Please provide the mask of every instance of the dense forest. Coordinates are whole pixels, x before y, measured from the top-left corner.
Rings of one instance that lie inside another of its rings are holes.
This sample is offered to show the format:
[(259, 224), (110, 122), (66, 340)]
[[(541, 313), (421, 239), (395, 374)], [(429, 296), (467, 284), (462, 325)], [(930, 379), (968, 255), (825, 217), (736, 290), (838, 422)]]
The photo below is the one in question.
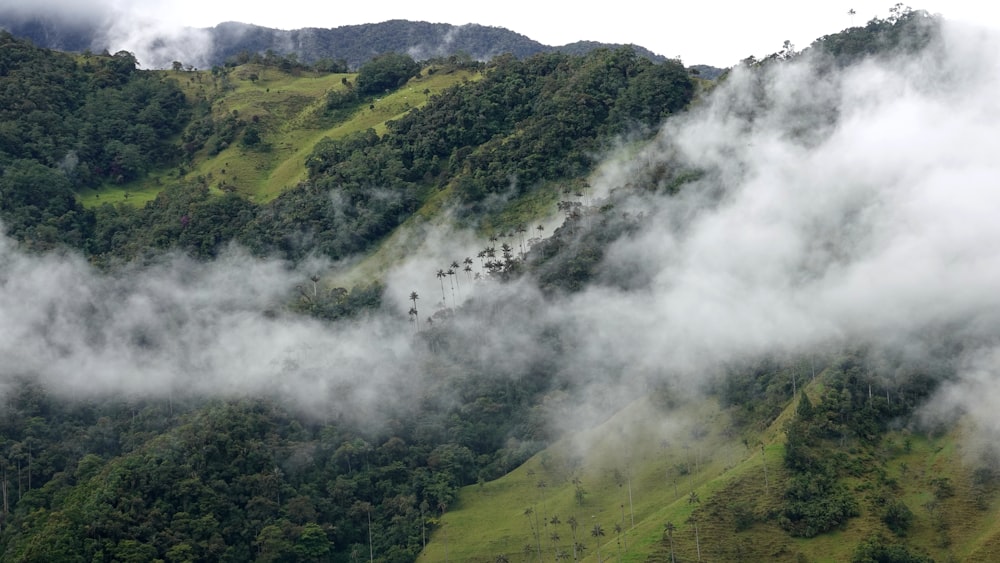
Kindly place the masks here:
[[(135, 71), (135, 61), (123, 53), (109, 57), (88, 57), (82, 65), (65, 56), (34, 49), (8, 35), (6, 40), (19, 48), (4, 51), (10, 71), (5, 80), (37, 90), (37, 103), (47, 107), (10, 122), (14, 128), (2, 154), (12, 162), (5, 177), (16, 172), (24, 176), (4, 192), (3, 219), (14, 237), (39, 245), (73, 242), (73, 246), (99, 257), (133, 259), (146, 249), (181, 248), (199, 256), (211, 256), (233, 239), (262, 255), (279, 253), (292, 260), (317, 251), (336, 260), (367, 249), (412, 214), (430, 189), (455, 182), (464, 202), (473, 210), (491, 195), (507, 191), (511, 177), (519, 178), (518, 192), (529, 190), (546, 180), (583, 176), (593, 164), (590, 156), (616, 135), (642, 126), (648, 129), (689, 102), (695, 89), (685, 69), (676, 62), (654, 64), (629, 49), (596, 51), (584, 57), (549, 53), (522, 60), (502, 56), (489, 64), (482, 81), (454, 87), (390, 126), (384, 136), (368, 131), (345, 139), (321, 144), (307, 162), (311, 180), (286, 192), (269, 205), (256, 206), (236, 196), (218, 198), (209, 194), (208, 186), (168, 186), (154, 204), (140, 209), (106, 206), (87, 212), (74, 203), (73, 192), (101, 181), (123, 182), (158, 164), (183, 164), (181, 151), (164, 141), (184, 128), (185, 150), (190, 154), (209, 143), (230, 143), (253, 126), (239, 120), (216, 122), (210, 118), (192, 119), (198, 108), (186, 107), (177, 86), (155, 75)], [(355, 94), (330, 100), (331, 109), (360, 106), (372, 95), (397, 86), (420, 69), (408, 56), (377, 57), (360, 70)], [(94, 101), (76, 108), (70, 92), (48, 87), (55, 70), (45, 73), (50, 58), (82, 76), (73, 84), (90, 84), (95, 93), (76, 92)], [(108, 72), (91, 61), (124, 66), (117, 83), (108, 84), (84, 77)], [(67, 127), (60, 132), (31, 124), (37, 119)], [(60, 231), (37, 230), (50, 224), (68, 225)], [(59, 168), (73, 164), (69, 175)]]
[[(593, 428), (633, 401), (651, 397), (662, 414), (677, 408), (689, 391), (663, 367), (609, 347), (601, 336), (630, 330), (587, 308), (593, 297), (618, 292), (649, 301), (664, 281), (640, 264), (647, 256), (620, 257), (620, 246), (641, 238), (668, 216), (686, 236), (700, 216), (738, 196), (726, 192), (727, 173), (684, 158), (663, 127), (725, 100), (723, 114), (752, 129), (768, 119), (777, 99), (767, 82), (800, 60), (813, 60), (814, 82), (856, 63), (935, 49), (939, 19), (896, 5), (889, 17), (819, 39), (801, 53), (790, 46), (762, 60), (750, 58), (712, 84), (675, 60), (653, 61), (631, 47), (496, 57), (486, 63), (457, 56), (422, 65), (407, 55), (387, 54), (367, 61), (323, 102), (330, 121), (371, 110), (381, 97), (443, 63), (476, 73), (377, 129), (320, 141), (305, 162), (309, 179), (264, 203), (180, 179), (198, 155), (238, 143), (249, 151), (259, 150), (261, 124), (234, 113), (214, 119), (212, 101), (184, 96), (178, 73), (141, 71), (131, 53), (72, 55), (43, 49), (0, 32), (0, 220), (9, 238), (0, 259), (18, 267), (35, 258), (76, 256), (94, 276), (108, 276), (121, 303), (141, 300), (139, 272), (178, 257), (209, 266), (238, 247), (254, 260), (278, 260), (291, 269), (321, 258), (330, 262), (370, 254), (446, 193), (448, 222), (483, 238), (478, 256), (457, 256), (436, 273), (442, 296), (409, 293), (409, 316), (386, 293), (387, 279), (370, 279), (351, 288), (330, 287), (320, 274), (304, 279), (260, 312), (238, 314), (341, 338), (349, 330), (369, 330), (384, 341), (378, 362), (360, 363), (354, 378), (321, 387), (331, 406), (306, 408), (289, 393), (218, 392), (207, 397), (181, 385), (147, 393), (83, 391), (75, 399), (27, 367), (0, 368), (0, 561), (415, 561), (460, 501), (460, 489), (501, 479), (565, 436), (562, 418)], [(931, 363), (906, 348), (893, 355), (847, 339), (831, 350), (733, 353), (697, 385), (730, 419), (722, 434), (744, 445), (750, 460), (770, 446), (781, 449), (780, 480), (759, 505), (727, 506), (727, 491), (744, 481), (719, 481), (716, 498), (688, 496), (699, 561), (703, 552), (697, 524), (733, 527), (732, 535), (771, 524), (789, 538), (822, 538), (874, 513), (873, 533), (850, 547), (855, 561), (927, 561), (929, 556), (904, 542), (916, 519), (898, 481), (887, 474), (886, 435), (914, 425), (922, 405), (957, 376), (953, 363)], [(80, 205), (78, 194), (143, 178), (158, 170), (159, 194), (146, 205)], [(780, 137), (812, 147), (839, 116), (816, 103), (815, 112), (778, 122)], [(615, 188), (595, 197), (589, 185), (603, 155), (623, 152), (636, 163)], [(110, 339), (98, 324), (115, 320), (92, 290), (79, 308), (86, 344)], [(270, 65), (288, 71), (306, 68), (295, 56), (251, 55), (256, 46), (210, 72), (222, 81), (243, 64)], [(975, 493), (989, 511), (1000, 479), (994, 459), (985, 454), (974, 463)], [(542, 195), (556, 207), (554, 227), (541, 226), (550, 210), (506, 224), (495, 220), (512, 206)], [(173, 349), (153, 331), (136, 325), (121, 350), (152, 357)], [(392, 389), (378, 389), (378, 401), (363, 394), (367, 366), (397, 363)], [(572, 547), (561, 551), (556, 532), (550, 538), (555, 559), (601, 556), (601, 524), (591, 524), (596, 554), (576, 539), (575, 517)], [(938, 479), (927, 511), (937, 523), (956, 487), (947, 477)], [(673, 522), (667, 522), (648, 559), (677, 561)], [(272, 367), (275, 389), (321, 375), (297, 379), (299, 356)], [(925, 336), (946, 356), (965, 346), (962, 335), (942, 329)], [(705, 555), (720, 561), (764, 557), (763, 546), (711, 551), (706, 540)], [(531, 532), (523, 558), (543, 560), (540, 524), (526, 511)], [(44, 339), (56, 333), (64, 311), (55, 306), (37, 321)], [(195, 325), (170, 313), (170, 299), (148, 306), (183, 331)], [(821, 241), (815, 250), (845, 261), (849, 251)], [(311, 73), (344, 72), (343, 61), (307, 67)], [(587, 494), (573, 469), (575, 502), (584, 507)], [(693, 473), (690, 461), (673, 465), (674, 480)], [(514, 554), (477, 553), (481, 561), (510, 561)], [(941, 550), (951, 545), (946, 524), (936, 527)], [(205, 368), (196, 357), (183, 365), (197, 378)], [(781, 427), (781, 441), (764, 444), (767, 428)], [(730, 80), (751, 86), (735, 94), (724, 89)], [(816, 274), (806, 263), (796, 283)], [(3, 272), (0, 289), (17, 285)], [(672, 216), (658, 210), (679, 201)], [(615, 468), (618, 490), (626, 481)]]

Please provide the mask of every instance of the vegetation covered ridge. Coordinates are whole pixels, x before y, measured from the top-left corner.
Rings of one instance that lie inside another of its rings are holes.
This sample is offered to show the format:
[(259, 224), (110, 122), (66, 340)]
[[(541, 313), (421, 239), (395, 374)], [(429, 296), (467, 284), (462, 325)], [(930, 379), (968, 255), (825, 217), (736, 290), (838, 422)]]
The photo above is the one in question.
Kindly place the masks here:
[[(992, 255), (976, 252), (1000, 236), (991, 229), (990, 155), (965, 145), (991, 146), (995, 65), (969, 59), (970, 47), (950, 51), (937, 18), (896, 5), (888, 17), (735, 67), (710, 86), (675, 61), (653, 63), (631, 49), (498, 57), (487, 64), (456, 56), (418, 63), (406, 55), (384, 55), (351, 72), (331, 60), (322, 69), (270, 52), (212, 70), (140, 71), (126, 54), (69, 56), (0, 35), (0, 92), (33, 91), (0, 125), (0, 219), (11, 235), (0, 240), (0, 561), (607, 561), (991, 561), (1000, 545), (997, 492), (1000, 470), (990, 415), (997, 320)], [(353, 287), (333, 287), (330, 264), (375, 257), (392, 262)], [(139, 154), (134, 177), (112, 166), (121, 154)], [(892, 150), (912, 142), (926, 158)], [(280, 176), (277, 188), (253, 177)]]

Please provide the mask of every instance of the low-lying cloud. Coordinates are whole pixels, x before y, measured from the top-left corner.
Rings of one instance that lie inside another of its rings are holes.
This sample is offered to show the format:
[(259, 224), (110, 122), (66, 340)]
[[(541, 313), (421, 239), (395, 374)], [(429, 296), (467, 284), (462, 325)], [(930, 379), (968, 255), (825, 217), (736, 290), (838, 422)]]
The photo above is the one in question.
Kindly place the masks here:
[(795, 357), (833, 349), (864, 348), (952, 366), (957, 374), (934, 402), (937, 412), (968, 412), (985, 430), (999, 427), (985, 400), (999, 379), (1000, 288), (1000, 97), (1000, 46), (994, 35), (945, 24), (943, 37), (927, 53), (872, 60), (838, 71), (809, 56), (756, 73), (737, 68), (701, 105), (665, 126), (657, 138), (633, 159), (609, 161), (594, 179), (593, 193), (620, 193), (660, 162), (701, 172), (674, 196), (652, 196), (641, 191), (620, 201), (616, 211), (645, 215), (640, 229), (612, 245), (604, 270), (630, 271), (645, 281), (627, 292), (618, 284), (597, 284), (570, 296), (545, 297), (528, 279), (507, 287), (486, 283), (462, 285), (457, 298), (440, 287), (434, 271), (475, 252), (475, 239), (442, 231), (423, 236), (441, 243), (411, 254), (388, 276), (387, 309), (360, 320), (330, 324), (283, 313), (283, 303), (310, 274), (276, 261), (254, 259), (236, 249), (208, 265), (173, 256), (152, 267), (116, 274), (98, 273), (77, 256), (28, 256), (8, 240), (0, 241), (0, 358), (0, 382), (31, 374), (65, 395), (120, 393), (158, 396), (183, 392), (216, 396), (277, 394), (316, 412), (361, 411), (374, 403), (399, 401), (420, 384), (422, 363), (430, 356), (406, 318), (409, 292), (418, 290), (421, 321), (431, 315), (440, 292), (444, 302), (478, 298), (449, 322), (461, 327), (467, 354), (510, 375), (549, 356), (548, 366), (576, 388), (576, 413), (591, 422), (658, 379), (692, 390), (734, 363), (767, 355)]
[[(108, 51), (114, 53), (123, 50), (133, 53), (143, 68), (154, 69), (170, 68), (174, 60), (198, 68), (208, 68), (213, 46), (210, 30), (189, 27), (182, 24), (167, 2), (152, 2), (136, 3), (117, 0), (87, 0), (77, 1), (55, 0), (35, 0), (31, 2), (13, 2), (0, 6), (0, 20), (12, 22), (35, 20), (51, 24), (53, 32), (88, 35), (91, 41), (87, 48), (94, 52)], [(58, 40), (53, 43), (59, 48), (66, 48)]]

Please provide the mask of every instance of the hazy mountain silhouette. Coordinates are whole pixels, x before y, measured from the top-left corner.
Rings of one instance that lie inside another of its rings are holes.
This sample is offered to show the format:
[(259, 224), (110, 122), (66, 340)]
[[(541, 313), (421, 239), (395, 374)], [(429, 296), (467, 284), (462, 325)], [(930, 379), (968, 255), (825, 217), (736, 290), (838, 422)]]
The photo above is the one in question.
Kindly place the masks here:
[[(520, 58), (542, 52), (561, 51), (578, 54), (604, 47), (614, 48), (622, 45), (582, 41), (560, 46), (549, 46), (505, 28), (473, 24), (457, 25), (403, 20), (392, 20), (379, 23), (343, 26), (335, 28), (309, 28), (283, 30), (236, 22), (225, 22), (210, 28), (167, 33), (156, 31), (141, 39), (144, 45), (113, 44), (106, 19), (95, 18), (88, 21), (70, 21), (51, 15), (25, 17), (0, 12), (0, 27), (41, 47), (78, 52), (89, 50), (95, 52), (125, 50), (136, 52), (141, 60), (145, 50), (151, 53), (143, 63), (148, 67), (168, 67), (173, 59), (202, 67), (219, 65), (242, 52), (264, 53), (270, 50), (279, 55), (295, 54), (301, 62), (311, 63), (321, 59), (343, 60), (354, 69), (376, 55), (389, 52), (407, 53), (418, 60), (456, 55), (466, 55), (477, 60), (488, 60), (498, 55), (508, 53)], [(208, 38), (204, 52), (192, 53), (191, 46), (184, 38), (193, 34)], [(661, 63), (666, 58), (640, 46), (633, 46), (640, 55)], [(171, 42), (188, 43), (174, 47)]]

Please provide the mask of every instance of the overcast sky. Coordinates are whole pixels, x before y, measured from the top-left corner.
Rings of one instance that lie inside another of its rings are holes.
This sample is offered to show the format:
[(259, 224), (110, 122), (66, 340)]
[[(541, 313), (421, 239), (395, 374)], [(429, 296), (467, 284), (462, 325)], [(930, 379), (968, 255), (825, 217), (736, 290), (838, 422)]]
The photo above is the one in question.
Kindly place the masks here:
[[(680, 56), (685, 63), (729, 66), (750, 55), (761, 56), (780, 50), (783, 40), (790, 40), (800, 49), (816, 38), (855, 25), (862, 25), (873, 17), (886, 17), (892, 0), (825, 0), (809, 2), (786, 0), (765, 0), (761, 2), (658, 2), (653, 10), (647, 2), (621, 1), (600, 6), (596, 3), (566, 3), (511, 0), (500, 2), (420, 2), (388, 0), (369, 2), (316, 2), (309, 0), (256, 1), (146, 0), (88, 0), (74, 5), (108, 2), (135, 15), (159, 19), (163, 23), (208, 27), (224, 21), (237, 21), (278, 28), (322, 27), (326, 28), (399, 19), (449, 23), (459, 25), (469, 23), (505, 27), (551, 46), (582, 40), (637, 44), (669, 57)], [(933, 1), (913, 6), (950, 18), (1000, 27), (1000, 8), (973, 0)], [(40, 3), (64, 4), (59, 0), (36, 0)], [(23, 0), (0, 0), (0, 4), (14, 2)], [(847, 12), (852, 9), (857, 13), (852, 18)]]

